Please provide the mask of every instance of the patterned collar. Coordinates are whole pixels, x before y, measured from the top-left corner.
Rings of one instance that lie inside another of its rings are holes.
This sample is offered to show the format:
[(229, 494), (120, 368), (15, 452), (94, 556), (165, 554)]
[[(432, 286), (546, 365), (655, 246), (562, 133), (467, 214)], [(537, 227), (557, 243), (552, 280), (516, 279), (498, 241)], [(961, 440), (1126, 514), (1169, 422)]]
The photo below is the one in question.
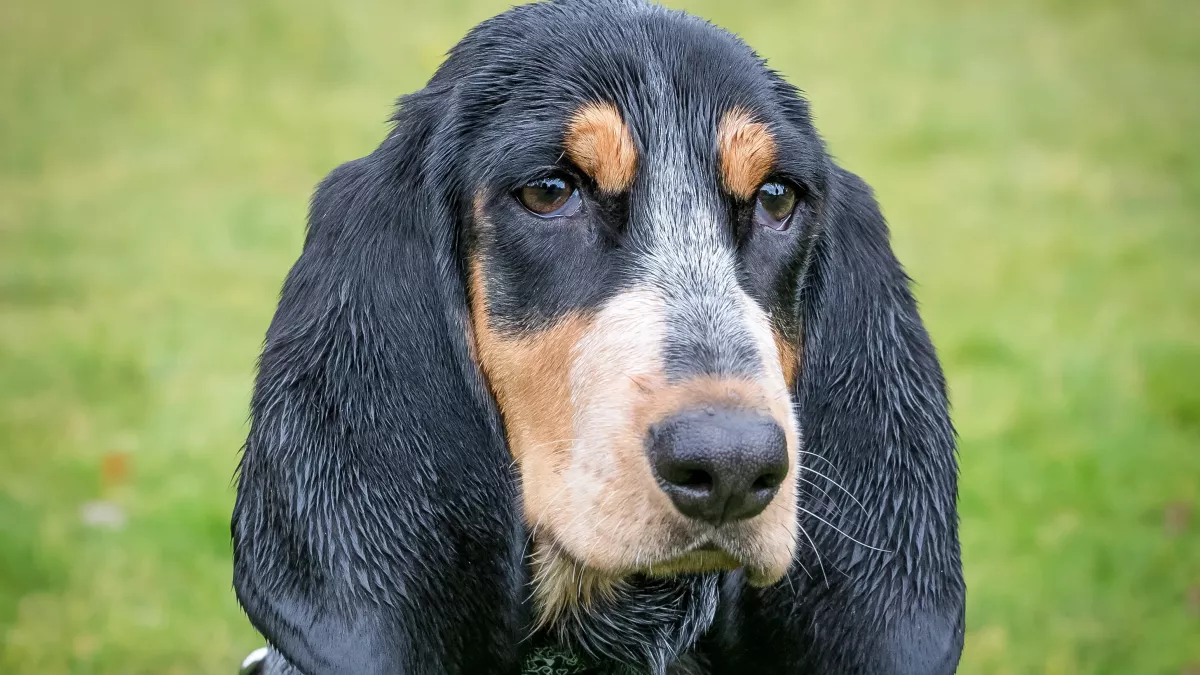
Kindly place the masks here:
[(568, 650), (557, 647), (539, 647), (528, 655), (522, 665), (521, 675), (585, 675), (590, 672), (595, 672), (584, 660)]

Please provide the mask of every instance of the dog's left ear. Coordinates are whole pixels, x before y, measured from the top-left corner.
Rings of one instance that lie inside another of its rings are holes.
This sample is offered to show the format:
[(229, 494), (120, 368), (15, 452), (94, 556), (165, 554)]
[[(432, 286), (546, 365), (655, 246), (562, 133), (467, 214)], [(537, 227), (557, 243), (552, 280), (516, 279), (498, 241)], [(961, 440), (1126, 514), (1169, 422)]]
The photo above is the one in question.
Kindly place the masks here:
[(908, 285), (909, 281), (890, 248), (888, 229), (869, 188), (854, 174), (833, 166), (824, 216), (799, 302), (803, 334), (801, 373), (794, 391), (803, 439), (798, 489), (802, 533), (796, 560), (785, 581), (766, 589), (747, 589), (732, 575), (724, 585), (723, 609), (714, 637), (721, 649), (719, 672), (834, 673), (841, 675), (950, 675), (956, 669), (963, 642), (964, 590), (957, 533), (957, 467), (943, 374)]
[(242, 460), (233, 524), (235, 589), (252, 622), (284, 656), (306, 674), (515, 673), (523, 629), (523, 534), (516, 485), (495, 407), (469, 354), (467, 307), (454, 205), (440, 164), (451, 161), (436, 139), (446, 120), (449, 93), (432, 87), (404, 99), (394, 131), (373, 154), (335, 169), (315, 192), (304, 251), (288, 276), (266, 340), (252, 402), (251, 429)]

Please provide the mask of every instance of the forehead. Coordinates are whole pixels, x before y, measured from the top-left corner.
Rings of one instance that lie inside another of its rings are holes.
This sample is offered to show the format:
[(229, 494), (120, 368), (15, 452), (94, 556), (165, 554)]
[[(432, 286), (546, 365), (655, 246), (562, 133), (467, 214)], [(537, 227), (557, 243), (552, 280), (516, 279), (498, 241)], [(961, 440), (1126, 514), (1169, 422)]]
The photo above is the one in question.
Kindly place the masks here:
[[(740, 112), (770, 128), (781, 157), (802, 160), (816, 144), (804, 104), (736, 37), (693, 16), (641, 3), (575, 1), (524, 6), (483, 24), (457, 47), (440, 76), (455, 79), (469, 133), (475, 137), (471, 167), (489, 174), (485, 179), (516, 183), (561, 160), (564, 136), (574, 115), (590, 104), (611, 102), (625, 123), (643, 161), (684, 153), (693, 166), (712, 164), (720, 122), (732, 112)], [(808, 166), (790, 167), (801, 181)]]

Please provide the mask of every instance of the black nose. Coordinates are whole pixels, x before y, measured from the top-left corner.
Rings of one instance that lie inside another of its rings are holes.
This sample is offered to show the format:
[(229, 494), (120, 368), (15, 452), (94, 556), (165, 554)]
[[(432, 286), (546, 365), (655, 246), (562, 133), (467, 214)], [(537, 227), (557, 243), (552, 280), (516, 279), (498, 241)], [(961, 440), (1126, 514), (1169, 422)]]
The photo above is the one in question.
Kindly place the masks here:
[(754, 516), (760, 513), (774, 497), (789, 468), (785, 433), (773, 419), (753, 412), (716, 408), (709, 408), (679, 413), (651, 426), (649, 437), (649, 458), (661, 486), (680, 512), (687, 516), (717, 525)]

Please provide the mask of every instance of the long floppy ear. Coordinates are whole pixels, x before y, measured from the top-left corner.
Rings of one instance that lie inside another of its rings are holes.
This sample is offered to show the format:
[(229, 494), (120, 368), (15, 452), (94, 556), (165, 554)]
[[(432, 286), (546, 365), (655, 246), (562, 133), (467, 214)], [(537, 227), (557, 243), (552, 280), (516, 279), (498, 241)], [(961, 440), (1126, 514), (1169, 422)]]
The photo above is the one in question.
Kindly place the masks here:
[(444, 186), (424, 176), (444, 173), (428, 163), (450, 161), (436, 146), (435, 122), (446, 106), (429, 89), (405, 98), (394, 131), (373, 154), (335, 169), (315, 192), (304, 251), (287, 278), (268, 334), (252, 401), (252, 425), (242, 459), (233, 523), (235, 589), (254, 626), (303, 673), (514, 673), (522, 628), (523, 538), (516, 487), (496, 410), (468, 353), (466, 298), (458, 255), (454, 209), (445, 203)]
[(957, 534), (957, 463), (942, 371), (901, 267), (891, 251), (887, 227), (869, 188), (855, 175), (835, 167), (824, 222), (800, 301), (804, 332), (802, 371), (795, 392), (804, 440), (798, 499), (805, 534), (788, 580), (764, 590), (744, 589), (733, 578), (724, 585), (729, 607), (717, 632), (730, 672), (821, 673), (888, 675), (935, 675), (953, 673), (963, 645), (964, 590)]

